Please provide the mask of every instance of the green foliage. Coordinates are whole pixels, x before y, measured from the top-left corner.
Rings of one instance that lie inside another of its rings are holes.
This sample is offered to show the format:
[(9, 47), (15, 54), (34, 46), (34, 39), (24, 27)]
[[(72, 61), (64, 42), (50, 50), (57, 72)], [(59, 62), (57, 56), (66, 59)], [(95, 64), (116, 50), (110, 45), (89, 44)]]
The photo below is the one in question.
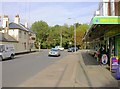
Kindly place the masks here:
[(88, 28), (88, 25), (86, 24), (82, 24), (84, 25), (80, 25), (77, 27), (76, 34), (76, 39), (77, 45), (82, 46), (83, 46), (82, 38), (83, 38), (85, 33)]
[(31, 29), (38, 34), (36, 34), (37, 36), (37, 41), (42, 43), (43, 42), (45, 41), (48, 35), (48, 31), (49, 27), (47, 23), (43, 21), (38, 21), (34, 23), (33, 22)]
[[(60, 45), (61, 41), (61, 36), (62, 38), (62, 46), (66, 48), (67, 48), (74, 45), (74, 27), (72, 24), (69, 28), (68, 25), (62, 25), (64, 26), (56, 25), (52, 27), (48, 26), (48, 24), (46, 22), (42, 21), (38, 21), (34, 23), (33, 23), (31, 28), (35, 33), (36, 31), (37, 37), (36, 46), (38, 49), (38, 43), (41, 43), (41, 48), (51, 48), (57, 46), (55, 45)], [(78, 46), (82, 44), (82, 39), (84, 35), (86, 30), (87, 30), (88, 26), (89, 25), (84, 24), (82, 25), (78, 23), (76, 23), (76, 30), (77, 44)]]

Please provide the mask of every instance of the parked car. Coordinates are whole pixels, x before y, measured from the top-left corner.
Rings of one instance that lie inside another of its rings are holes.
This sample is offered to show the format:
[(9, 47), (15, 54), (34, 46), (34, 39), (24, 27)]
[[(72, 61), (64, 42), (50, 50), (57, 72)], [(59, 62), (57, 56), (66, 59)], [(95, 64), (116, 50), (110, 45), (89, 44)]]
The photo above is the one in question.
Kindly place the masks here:
[(60, 56), (60, 50), (55, 48), (53, 48), (49, 51), (49, 55), (47, 56)]
[(59, 46), (55, 46), (55, 48), (61, 50), (59, 51), (63, 51), (65, 49), (63, 47)]
[(76, 48), (74, 47), (70, 47), (72, 48), (68, 48), (68, 52), (75, 52), (75, 50), (78, 51), (78, 50), (77, 46)]
[(9, 58), (13, 59), (15, 55), (14, 49), (14, 45), (10, 44), (0, 44), (0, 60), (3, 60)]
[(73, 48), (71, 47), (72, 48), (68, 48), (68, 52), (73, 52)]

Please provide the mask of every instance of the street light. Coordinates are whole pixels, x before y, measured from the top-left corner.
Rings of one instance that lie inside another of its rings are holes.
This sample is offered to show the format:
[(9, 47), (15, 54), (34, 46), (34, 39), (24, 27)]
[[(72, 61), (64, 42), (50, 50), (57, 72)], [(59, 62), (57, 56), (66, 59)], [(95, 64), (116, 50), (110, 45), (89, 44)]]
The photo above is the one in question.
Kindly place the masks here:
[[(76, 51), (76, 22), (74, 25), (74, 41), (75, 53)], [(73, 18), (69, 18), (67, 19), (71, 19)], [(75, 20), (75, 19), (74, 18), (74, 20)]]

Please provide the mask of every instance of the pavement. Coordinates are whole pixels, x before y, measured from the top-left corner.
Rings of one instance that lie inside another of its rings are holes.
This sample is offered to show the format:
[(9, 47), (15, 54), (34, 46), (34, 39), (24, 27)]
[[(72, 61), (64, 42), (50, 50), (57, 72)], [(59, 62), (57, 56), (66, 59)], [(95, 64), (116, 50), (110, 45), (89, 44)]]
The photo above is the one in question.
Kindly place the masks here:
[(80, 66), (76, 68), (78, 68), (76, 74), (76, 80), (75, 87), (118, 87), (119, 81), (115, 79), (115, 78), (111, 72), (107, 69), (106, 70), (106, 66), (102, 65), (99, 65), (95, 59), (86, 52), (88, 51), (84, 51), (84, 50), (80, 52), (79, 57), (80, 61), (79, 59), (79, 63), (78, 66)]
[(19, 87), (118, 87), (119, 85), (119, 81), (115, 79), (113, 75), (112, 75), (110, 71), (103, 66), (99, 65), (95, 59), (91, 56), (88, 54), (86, 50), (82, 50), (84, 51), (79, 51), (76, 53), (72, 53), (68, 55), (60, 60), (51, 65), (45, 69), (41, 71), (33, 77), (22, 83)]

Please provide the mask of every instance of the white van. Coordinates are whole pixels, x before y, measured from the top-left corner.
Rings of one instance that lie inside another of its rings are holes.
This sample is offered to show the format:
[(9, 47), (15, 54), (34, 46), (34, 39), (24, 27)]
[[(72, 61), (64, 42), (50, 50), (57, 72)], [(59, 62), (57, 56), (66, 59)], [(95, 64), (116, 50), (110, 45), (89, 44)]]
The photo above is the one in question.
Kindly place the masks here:
[(0, 44), (0, 60), (6, 59), (9, 58), (13, 59), (15, 55), (14, 49), (14, 45), (10, 44)]

